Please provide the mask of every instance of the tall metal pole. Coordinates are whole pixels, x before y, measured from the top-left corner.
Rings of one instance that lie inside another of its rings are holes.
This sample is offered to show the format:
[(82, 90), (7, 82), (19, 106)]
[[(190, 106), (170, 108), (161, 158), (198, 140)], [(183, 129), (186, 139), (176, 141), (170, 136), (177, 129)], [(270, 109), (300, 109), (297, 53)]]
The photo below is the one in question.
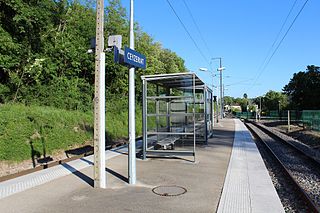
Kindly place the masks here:
[(95, 86), (94, 109), (94, 188), (106, 188), (106, 183), (105, 160), (105, 64), (104, 41), (104, 0), (97, 0), (96, 17), (96, 36), (95, 59)]
[(220, 60), (220, 70), (219, 68), (220, 72), (220, 108), (221, 106), (220, 111), (221, 115), (221, 119), (223, 119), (223, 93), (222, 89), (223, 91), (222, 80), (222, 62), (221, 58), (219, 58)]
[(288, 110), (288, 115), (287, 113), (288, 119), (288, 131), (289, 133), (291, 129), (290, 124), (290, 110)]
[(211, 111), (212, 115), (212, 130), (213, 130), (215, 123), (215, 119), (214, 114), (215, 116), (214, 104), (215, 104), (213, 99), (214, 93), (214, 74), (212, 69), (212, 88), (211, 99), (211, 103), (212, 113)]
[[(133, 67), (129, 69), (129, 127), (128, 131), (129, 137), (129, 142), (128, 161), (128, 174), (129, 184), (135, 184), (136, 182), (136, 159), (135, 128), (135, 67), (134, 69)], [(130, 48), (134, 50), (134, 33), (133, 24), (134, 26), (133, 17), (133, 0), (130, 0)]]
[(262, 106), (261, 95), (260, 97), (260, 105), (259, 116), (259, 120), (260, 122), (262, 111)]

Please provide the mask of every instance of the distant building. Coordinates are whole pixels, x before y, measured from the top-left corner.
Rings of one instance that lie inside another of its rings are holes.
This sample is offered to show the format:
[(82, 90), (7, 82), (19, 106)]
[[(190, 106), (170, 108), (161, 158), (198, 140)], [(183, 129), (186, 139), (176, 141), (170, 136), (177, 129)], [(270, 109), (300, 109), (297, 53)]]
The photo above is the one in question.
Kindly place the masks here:
[(231, 106), (229, 105), (225, 105), (224, 107), (224, 111), (228, 111), (228, 113), (231, 109)]
[(242, 112), (241, 106), (239, 105), (231, 105), (230, 108), (231, 111), (240, 112)]

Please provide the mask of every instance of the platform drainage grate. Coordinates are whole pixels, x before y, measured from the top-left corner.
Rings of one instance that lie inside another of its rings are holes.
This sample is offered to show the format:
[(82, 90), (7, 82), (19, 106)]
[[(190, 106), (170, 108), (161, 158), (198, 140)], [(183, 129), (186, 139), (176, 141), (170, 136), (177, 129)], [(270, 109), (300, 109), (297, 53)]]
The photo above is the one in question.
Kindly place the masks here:
[(188, 190), (183, 187), (179, 186), (158, 186), (152, 189), (153, 193), (154, 193), (161, 196), (178, 196), (186, 193), (187, 191)]

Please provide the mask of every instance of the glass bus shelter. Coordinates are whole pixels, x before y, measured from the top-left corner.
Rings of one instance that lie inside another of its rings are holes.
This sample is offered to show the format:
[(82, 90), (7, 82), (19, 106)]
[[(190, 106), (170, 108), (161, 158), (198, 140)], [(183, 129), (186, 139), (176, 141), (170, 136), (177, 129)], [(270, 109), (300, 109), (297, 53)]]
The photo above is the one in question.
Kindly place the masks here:
[(195, 152), (196, 144), (206, 145), (208, 138), (212, 135), (213, 121), (213, 101), (212, 90), (207, 87), (194, 73), (175, 73), (173, 74), (168, 74), (150, 75), (142, 76), (143, 86), (143, 146), (142, 153), (143, 159), (149, 156), (193, 156), (195, 162)]

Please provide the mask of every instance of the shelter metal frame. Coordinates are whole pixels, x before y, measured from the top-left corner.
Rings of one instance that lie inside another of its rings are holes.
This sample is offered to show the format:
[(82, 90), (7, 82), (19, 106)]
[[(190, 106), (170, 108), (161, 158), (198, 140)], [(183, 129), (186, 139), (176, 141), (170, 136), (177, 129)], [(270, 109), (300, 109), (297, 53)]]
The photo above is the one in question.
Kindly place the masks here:
[[(142, 115), (143, 129), (143, 143), (142, 156), (145, 160), (147, 155), (174, 156), (193, 156), (195, 162), (195, 149), (197, 143), (206, 144), (212, 133), (214, 115), (212, 90), (205, 85), (195, 73), (176, 73), (172, 74), (147, 75), (141, 77), (143, 85), (143, 111)], [(188, 150), (175, 149), (175, 144), (182, 144), (188, 144)], [(151, 127), (148, 125), (148, 121), (155, 125)]]

